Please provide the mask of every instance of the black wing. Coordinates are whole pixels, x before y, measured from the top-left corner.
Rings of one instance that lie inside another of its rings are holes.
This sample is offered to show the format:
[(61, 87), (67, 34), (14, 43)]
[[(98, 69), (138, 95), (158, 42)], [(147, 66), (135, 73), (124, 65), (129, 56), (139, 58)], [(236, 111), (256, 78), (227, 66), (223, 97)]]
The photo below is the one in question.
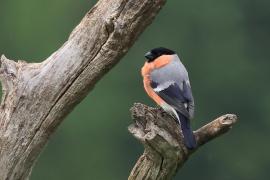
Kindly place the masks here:
[[(191, 88), (184, 82), (183, 85), (183, 90), (181, 90), (177, 83), (173, 83), (166, 88), (162, 90), (158, 91), (155, 91), (163, 100), (171, 106), (177, 111), (181, 113), (189, 119), (193, 117), (194, 109), (193, 97), (192, 96)], [(155, 85), (157, 88), (157, 83), (154, 82), (150, 84), (152, 85), (152, 84)], [(185, 107), (185, 104), (187, 104), (187, 107)], [(153, 90), (155, 88), (153, 85)]]
[(190, 84), (188, 84), (185, 80), (183, 83), (183, 96), (184, 96), (186, 100), (188, 105), (187, 109), (189, 113), (191, 119), (192, 118), (194, 117), (194, 110), (195, 108), (194, 105), (195, 107), (194, 103), (194, 99), (192, 94), (192, 90), (191, 89)]

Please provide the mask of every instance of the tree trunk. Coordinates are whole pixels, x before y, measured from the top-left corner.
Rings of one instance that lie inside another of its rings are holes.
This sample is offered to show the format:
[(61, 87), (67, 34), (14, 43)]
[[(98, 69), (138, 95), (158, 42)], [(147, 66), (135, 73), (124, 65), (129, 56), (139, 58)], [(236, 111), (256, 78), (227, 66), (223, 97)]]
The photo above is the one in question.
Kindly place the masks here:
[(104, 0), (100, 0), (85, 16), (81, 22), (74, 30), (71, 34), (68, 40), (62, 47), (41, 63), (27, 63), (23, 61), (16, 62), (9, 60), (4, 56), (1, 57), (0, 68), (0, 74), (3, 90), (3, 95), (0, 110), (0, 180), (21, 180), (28, 179), (35, 161), (49, 138), (68, 113), (78, 104), (103, 76), (107, 72), (118, 62), (129, 49), (142, 32), (152, 21), (165, 2), (165, 0), (116, 0), (112, 1)]

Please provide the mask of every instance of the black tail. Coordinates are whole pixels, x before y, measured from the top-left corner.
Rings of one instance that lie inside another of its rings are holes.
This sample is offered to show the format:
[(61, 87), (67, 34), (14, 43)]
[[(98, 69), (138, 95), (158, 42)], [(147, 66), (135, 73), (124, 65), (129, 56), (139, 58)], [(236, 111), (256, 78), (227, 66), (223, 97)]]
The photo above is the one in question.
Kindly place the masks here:
[(180, 120), (182, 132), (184, 137), (184, 142), (186, 146), (188, 149), (192, 149), (196, 148), (197, 144), (196, 143), (195, 136), (194, 138), (193, 132), (190, 126), (190, 120), (183, 115), (181, 113), (177, 112), (178, 115)]

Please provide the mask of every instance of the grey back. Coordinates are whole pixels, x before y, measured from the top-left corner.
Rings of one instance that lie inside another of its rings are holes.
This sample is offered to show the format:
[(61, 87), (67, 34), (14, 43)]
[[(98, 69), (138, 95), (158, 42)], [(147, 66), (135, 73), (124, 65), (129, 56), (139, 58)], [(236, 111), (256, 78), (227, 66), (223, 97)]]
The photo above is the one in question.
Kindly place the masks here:
[(173, 82), (178, 84), (181, 90), (183, 89), (183, 87), (182, 85), (184, 81), (187, 81), (189, 83), (188, 73), (186, 69), (182, 63), (177, 55), (172, 55), (174, 56), (172, 62), (169, 64), (161, 68), (152, 71), (151, 76), (151, 80), (159, 84), (160, 85), (165, 84), (163, 83)]

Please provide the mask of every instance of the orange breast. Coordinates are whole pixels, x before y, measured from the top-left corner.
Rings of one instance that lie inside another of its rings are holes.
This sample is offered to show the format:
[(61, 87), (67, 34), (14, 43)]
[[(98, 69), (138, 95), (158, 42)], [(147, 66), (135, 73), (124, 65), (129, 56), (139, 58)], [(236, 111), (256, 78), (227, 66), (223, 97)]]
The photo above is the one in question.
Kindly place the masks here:
[(145, 63), (141, 71), (141, 73), (143, 77), (144, 88), (147, 93), (151, 99), (152, 98), (158, 105), (160, 105), (164, 103), (164, 100), (159, 97), (155, 92), (151, 86), (150, 84), (151, 82), (150, 75), (153, 70), (156, 69), (160, 68), (166, 65), (171, 62), (172, 58), (172, 56), (168, 55), (164, 55), (162, 56), (161, 56), (152, 62), (148, 63), (148, 62)]

